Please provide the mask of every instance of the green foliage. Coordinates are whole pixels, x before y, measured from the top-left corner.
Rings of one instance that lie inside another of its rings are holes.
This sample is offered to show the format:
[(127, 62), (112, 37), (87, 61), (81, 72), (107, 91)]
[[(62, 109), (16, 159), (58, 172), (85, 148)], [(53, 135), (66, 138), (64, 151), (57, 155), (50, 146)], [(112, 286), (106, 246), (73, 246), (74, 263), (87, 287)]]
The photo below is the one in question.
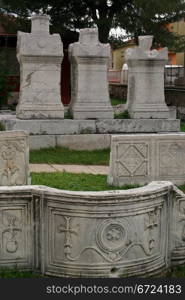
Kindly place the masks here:
[(183, 132), (185, 132), (185, 123), (183, 122), (181, 122), (180, 126), (180, 130)]
[(126, 109), (124, 112), (117, 114), (114, 115), (114, 118), (117, 119), (130, 119), (130, 116), (128, 111)]
[(64, 113), (64, 118), (67, 119), (73, 119), (73, 118), (70, 111), (69, 110)]
[(122, 104), (126, 103), (126, 99), (125, 99), (111, 98), (111, 105), (114, 106), (121, 104)]
[(0, 121), (0, 131), (5, 131), (5, 127)]
[(99, 30), (99, 37), (101, 42), (107, 42), (108, 40), (110, 29), (119, 26), (124, 29), (137, 40), (138, 35), (145, 34), (154, 34), (156, 44), (167, 45), (166, 41), (169, 40), (169, 43), (172, 45), (173, 36), (166, 31), (163, 25), (169, 23), (182, 19), (185, 15), (185, 4), (183, 0), (110, 0), (100, 0), (96, 1), (92, 0), (29, 0), (4, 0), (3, 5), (0, 10), (3, 12), (14, 13), (23, 18), (28, 17), (33, 12), (37, 13), (41, 11), (50, 15), (54, 31), (63, 34), (67, 31), (74, 31), (80, 28), (97, 26)]
[(0, 50), (0, 108), (7, 104), (7, 100), (9, 95), (8, 88), (8, 69), (6, 63), (6, 54), (1, 48)]
[(22, 271), (17, 269), (0, 269), (0, 278), (7, 278), (5, 279), (10, 278), (37, 278), (42, 277), (41, 275), (32, 271), (24, 271), (26, 270)]
[(86, 174), (82, 173), (78, 174), (63, 172), (57, 172), (55, 173), (31, 173), (32, 180), (32, 184), (35, 185), (44, 185), (55, 188), (74, 191), (97, 191), (123, 189), (127, 189), (139, 187), (139, 185), (126, 185), (122, 187), (116, 187), (108, 186), (107, 181), (107, 176), (105, 175), (100, 175)]
[(73, 164), (94, 165), (108, 165), (109, 163), (110, 149), (99, 150), (89, 151), (84, 150), (82, 151), (75, 150), (71, 150), (67, 148), (59, 147), (55, 147), (57, 148), (49, 148), (37, 150), (32, 150), (30, 153), (30, 163), (41, 163), (62, 164)]
[(179, 48), (185, 45), (184, 41), (181, 37), (176, 34), (169, 32), (165, 25), (183, 19), (185, 15), (185, 2), (182, 0), (144, 0), (134, 0), (130, 1), (127, 7), (127, 13), (122, 15), (121, 13), (118, 17), (118, 24), (122, 27), (126, 29), (127, 33), (131, 33), (131, 35), (135, 40), (136, 44), (138, 41), (138, 35), (154, 35), (154, 47), (163, 46), (167, 46), (171, 49)]

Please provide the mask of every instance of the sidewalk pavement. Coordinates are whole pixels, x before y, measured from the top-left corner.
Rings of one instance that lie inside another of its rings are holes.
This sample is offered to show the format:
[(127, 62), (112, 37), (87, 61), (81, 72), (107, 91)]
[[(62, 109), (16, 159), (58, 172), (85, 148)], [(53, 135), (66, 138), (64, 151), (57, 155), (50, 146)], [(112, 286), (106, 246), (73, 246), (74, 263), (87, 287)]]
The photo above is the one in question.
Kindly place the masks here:
[(80, 173), (95, 174), (107, 175), (109, 170), (109, 166), (90, 165), (71, 165), (53, 164), (29, 164), (30, 172), (37, 172), (35, 173), (44, 172), (64, 172), (64, 171), (72, 173)]

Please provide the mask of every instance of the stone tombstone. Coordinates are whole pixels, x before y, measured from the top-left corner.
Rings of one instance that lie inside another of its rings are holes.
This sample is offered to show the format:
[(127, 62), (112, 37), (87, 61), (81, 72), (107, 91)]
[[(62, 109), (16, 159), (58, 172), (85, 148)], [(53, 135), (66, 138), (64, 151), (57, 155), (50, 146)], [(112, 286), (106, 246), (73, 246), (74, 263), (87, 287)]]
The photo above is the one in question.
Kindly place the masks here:
[(62, 43), (59, 34), (49, 34), (49, 16), (45, 15), (34, 15), (31, 19), (32, 24), (31, 33), (18, 32), (17, 53), (17, 57), (20, 64), (20, 96), (16, 111), (17, 118), (22, 119), (64, 119), (64, 108), (61, 102), (60, 88), (61, 72), (61, 64), (63, 57), (63, 52)]
[(94, 28), (80, 29), (79, 42), (74, 43), (69, 46), (69, 56), (71, 63), (71, 97), (70, 110), (74, 119), (113, 119), (113, 111), (109, 97), (107, 74), (108, 65), (110, 54), (110, 48), (109, 44), (103, 44), (98, 41), (98, 29)]
[(29, 183), (29, 156), (28, 135), (25, 131), (0, 131), (0, 186), (8, 186), (21, 185), (25, 185)]
[(116, 186), (122, 186), (125, 184), (144, 184), (154, 180), (169, 180), (176, 184), (185, 184), (185, 134), (183, 133), (168, 134), (144, 134), (118, 135), (112, 136), (110, 162), (110, 168), (108, 178), (108, 184)]
[(170, 118), (170, 113), (166, 104), (165, 105), (164, 88), (164, 67), (168, 60), (168, 52), (167, 48), (163, 48), (163, 49), (159, 51), (155, 50), (150, 50), (152, 45), (153, 36), (139, 36), (139, 46), (131, 49), (127, 49), (126, 54), (126, 61), (128, 65), (129, 71), (128, 82), (128, 86), (127, 103), (126, 108), (129, 112), (131, 118), (142, 118), (146, 119), (150, 118), (157, 119), (166, 119)]

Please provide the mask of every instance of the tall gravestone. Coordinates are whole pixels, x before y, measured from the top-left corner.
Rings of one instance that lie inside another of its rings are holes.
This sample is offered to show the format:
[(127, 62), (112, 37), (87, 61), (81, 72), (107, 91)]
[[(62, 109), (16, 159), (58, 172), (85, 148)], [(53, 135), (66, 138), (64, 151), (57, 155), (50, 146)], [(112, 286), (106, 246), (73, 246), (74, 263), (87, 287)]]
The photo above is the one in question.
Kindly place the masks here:
[(159, 51), (155, 50), (150, 50), (152, 45), (153, 36), (139, 36), (139, 46), (126, 51), (126, 60), (129, 68), (128, 87), (127, 103), (126, 107), (130, 114), (131, 118), (158, 119), (166, 119), (170, 118), (169, 109), (165, 103), (164, 90), (164, 67), (168, 60), (168, 52), (167, 48), (163, 48), (163, 49)]
[(61, 64), (63, 57), (63, 52), (62, 43), (59, 34), (49, 34), (49, 16), (45, 15), (35, 15), (31, 17), (32, 26), (31, 33), (18, 32), (17, 55), (20, 65), (20, 69), (21, 73), (20, 78), (20, 95), (19, 102), (17, 106), (16, 115), (18, 119), (60, 119), (64, 118), (64, 109), (61, 100), (60, 90), (61, 70)]
[(87, 29), (81, 29), (80, 32), (79, 42), (74, 43), (70, 45), (69, 50), (69, 55), (71, 63), (71, 99), (70, 110), (75, 120), (76, 119), (113, 119), (113, 110), (110, 102), (109, 95), (107, 77), (107, 71), (110, 54), (110, 48), (109, 44), (103, 44), (99, 42), (98, 37), (98, 30), (95, 28), (89, 28)]

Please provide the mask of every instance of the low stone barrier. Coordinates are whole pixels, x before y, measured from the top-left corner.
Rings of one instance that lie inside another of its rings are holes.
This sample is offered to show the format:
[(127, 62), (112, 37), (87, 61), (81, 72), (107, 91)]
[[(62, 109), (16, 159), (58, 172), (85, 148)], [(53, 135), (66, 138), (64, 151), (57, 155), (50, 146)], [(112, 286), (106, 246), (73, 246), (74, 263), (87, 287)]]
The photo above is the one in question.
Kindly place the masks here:
[(169, 182), (152, 182), (147, 186), (135, 189), (98, 192), (72, 192), (40, 186), (0, 187), (0, 268), (8, 267), (38, 271), (46, 275), (68, 277), (108, 277), (131, 276), (152, 276), (166, 270), (172, 265), (185, 263), (185, 239), (184, 235), (185, 229), (185, 195), (176, 188)]

